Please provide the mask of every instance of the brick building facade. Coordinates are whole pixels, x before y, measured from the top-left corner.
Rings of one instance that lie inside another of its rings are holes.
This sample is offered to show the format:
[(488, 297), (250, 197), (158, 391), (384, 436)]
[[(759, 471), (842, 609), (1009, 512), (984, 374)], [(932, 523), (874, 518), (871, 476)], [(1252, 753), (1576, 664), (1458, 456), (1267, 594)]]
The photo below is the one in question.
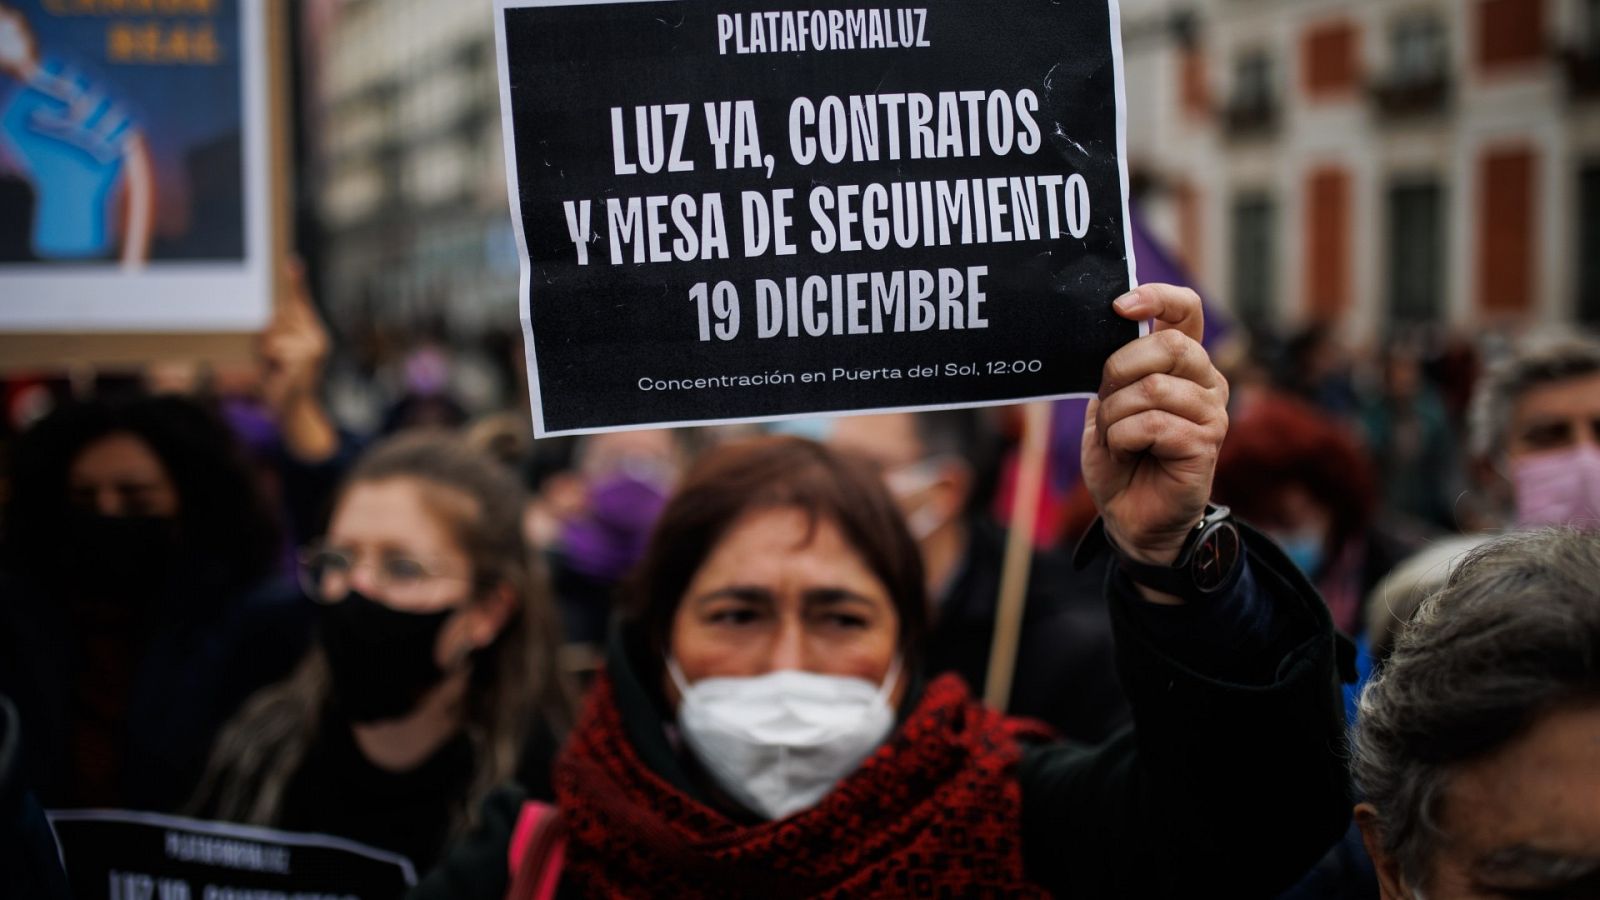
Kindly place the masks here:
[(1122, 0), (1129, 92), (1129, 138), (1133, 167), (1160, 186), (1149, 206), (1157, 230), (1169, 238), (1216, 297), (1248, 320), (1289, 327), (1324, 321), (1357, 338), (1379, 336), (1402, 322), (1445, 322), (1460, 328), (1503, 323), (1600, 322), (1600, 0)]

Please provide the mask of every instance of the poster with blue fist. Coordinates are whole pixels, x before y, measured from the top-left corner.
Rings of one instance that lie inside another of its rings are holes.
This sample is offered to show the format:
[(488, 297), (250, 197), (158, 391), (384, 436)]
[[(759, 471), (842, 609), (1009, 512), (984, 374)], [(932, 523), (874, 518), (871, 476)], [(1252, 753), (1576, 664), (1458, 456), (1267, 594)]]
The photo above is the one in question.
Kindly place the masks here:
[[(30, 216), (25, 195), (16, 191), (15, 223), (29, 224), (27, 245), (4, 248), (5, 259), (25, 258), (28, 253), (43, 260), (104, 260), (113, 250), (113, 240), (120, 237), (125, 261), (141, 260), (146, 252), (139, 235), (148, 235), (149, 204), (133, 202), (135, 192), (148, 199), (149, 168), (141, 134), (124, 109), (68, 68), (47, 62), (13, 96), (0, 119), (0, 129), (22, 181), (33, 193)], [(121, 227), (113, 226), (113, 199), (117, 190), (126, 191), (125, 213)]]
[(0, 328), (19, 330), (235, 330), (259, 327), (269, 308), (266, 256), (266, 132), (263, 68), (263, 0), (167, 0), (145, 3), (105, 0), (0, 0)]

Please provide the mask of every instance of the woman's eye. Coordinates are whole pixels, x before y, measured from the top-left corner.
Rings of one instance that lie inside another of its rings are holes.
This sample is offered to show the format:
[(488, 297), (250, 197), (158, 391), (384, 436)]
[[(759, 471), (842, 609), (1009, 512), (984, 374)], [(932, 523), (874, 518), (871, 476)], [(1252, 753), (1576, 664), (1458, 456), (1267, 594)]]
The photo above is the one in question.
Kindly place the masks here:
[(1524, 439), (1528, 445), (1537, 448), (1551, 448), (1563, 446), (1572, 441), (1572, 437), (1570, 424), (1566, 422), (1552, 422), (1538, 425), (1531, 428), (1524, 434)]
[(334, 550), (327, 550), (317, 553), (312, 559), (311, 566), (317, 571), (326, 575), (347, 575), (353, 567), (353, 557), (346, 552)]
[(869, 623), (866, 618), (858, 615), (837, 613), (827, 615), (824, 620), (830, 627), (852, 630), (865, 629)]
[(730, 608), (712, 611), (709, 617), (710, 621), (715, 624), (732, 625), (745, 625), (753, 623), (759, 618), (755, 610), (747, 608)]
[(384, 572), (387, 578), (395, 582), (406, 582), (420, 580), (426, 576), (426, 572), (422, 565), (414, 560), (403, 558), (392, 558), (384, 561)]
[(155, 489), (149, 486), (136, 484), (130, 485), (125, 484), (118, 487), (124, 510), (131, 515), (147, 515), (155, 508)]

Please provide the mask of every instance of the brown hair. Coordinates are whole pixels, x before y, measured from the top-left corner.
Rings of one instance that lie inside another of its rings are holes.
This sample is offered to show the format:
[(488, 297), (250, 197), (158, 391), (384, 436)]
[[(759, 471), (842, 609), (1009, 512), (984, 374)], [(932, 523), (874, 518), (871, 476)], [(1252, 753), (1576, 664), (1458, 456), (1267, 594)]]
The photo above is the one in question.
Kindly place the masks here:
[[(648, 654), (664, 655), (677, 606), (696, 572), (729, 529), (751, 510), (797, 508), (809, 516), (813, 529), (820, 520), (833, 523), (887, 589), (898, 614), (900, 651), (908, 670), (918, 664), (928, 615), (920, 554), (881, 478), (866, 463), (837, 454), (814, 442), (794, 437), (765, 437), (723, 445), (708, 452), (694, 465), (659, 519), (644, 557), (626, 586), (624, 596), (631, 619), (640, 625)], [(657, 675), (653, 666), (640, 673), (649, 681)]]
[[(512, 473), (459, 437), (441, 433), (404, 434), (377, 446), (358, 462), (341, 487), (341, 499), (355, 485), (401, 480), (417, 483), (425, 506), (449, 529), (471, 560), (478, 590), (508, 585), (520, 601), (518, 610), (492, 643), (475, 654), (463, 725), (475, 749), (475, 770), (470, 790), (455, 807), (452, 832), (459, 835), (488, 791), (513, 776), (531, 726), (541, 717), (558, 739), (570, 724), (570, 692), (557, 667), (558, 624), (543, 574), (521, 537), (522, 492)], [(221, 732), (192, 811), (253, 824), (273, 825), (285, 787), (298, 770), (315, 738), (330, 700), (330, 679), (325, 652), (316, 644), (290, 677), (255, 694)]]
[(1331, 514), (1327, 550), (1334, 553), (1344, 542), (1362, 533), (1371, 522), (1377, 506), (1377, 490), (1371, 465), (1357, 440), (1326, 414), (1297, 398), (1274, 392), (1264, 392), (1235, 415), (1218, 458), (1213, 495), (1248, 521), (1266, 512), (1264, 505), (1279, 489), (1298, 484)]

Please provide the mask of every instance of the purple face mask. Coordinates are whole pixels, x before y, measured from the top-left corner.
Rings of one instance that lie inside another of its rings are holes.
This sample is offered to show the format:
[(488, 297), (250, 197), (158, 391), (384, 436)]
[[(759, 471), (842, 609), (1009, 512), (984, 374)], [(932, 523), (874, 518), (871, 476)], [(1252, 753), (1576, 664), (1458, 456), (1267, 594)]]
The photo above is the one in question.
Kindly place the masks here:
[(618, 581), (643, 554), (652, 529), (667, 500), (668, 490), (653, 481), (617, 473), (591, 487), (589, 515), (565, 527), (562, 538), (562, 547), (570, 566), (578, 572), (607, 581)]
[(1515, 488), (1518, 526), (1527, 529), (1551, 526), (1573, 526), (1587, 528), (1600, 528), (1600, 449), (1590, 445), (1580, 445), (1569, 449), (1532, 454), (1513, 461), (1511, 476)]
[(269, 457), (281, 442), (281, 433), (273, 416), (260, 402), (250, 398), (230, 397), (221, 402), (222, 415), (235, 434), (251, 453), (258, 457)]

